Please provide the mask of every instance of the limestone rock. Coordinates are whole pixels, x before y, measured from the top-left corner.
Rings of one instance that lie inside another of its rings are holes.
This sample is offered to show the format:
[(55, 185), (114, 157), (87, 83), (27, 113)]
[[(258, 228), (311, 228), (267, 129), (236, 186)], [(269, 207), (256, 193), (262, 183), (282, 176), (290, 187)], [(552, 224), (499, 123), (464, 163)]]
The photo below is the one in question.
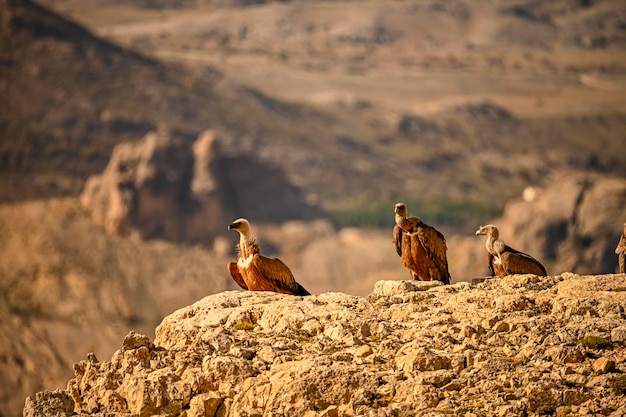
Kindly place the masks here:
[(611, 339), (613, 342), (620, 343), (623, 345), (626, 345), (626, 325), (622, 325), (622, 326), (615, 327), (611, 332)]
[[(136, 143), (124, 143), (115, 147), (108, 165), (102, 174), (89, 177), (81, 197), (82, 204), (90, 210), (92, 218), (109, 233), (124, 236), (136, 234), (146, 239), (161, 238), (173, 241), (211, 243), (217, 235), (225, 234), (225, 225), (236, 216), (254, 215), (255, 221), (271, 221), (291, 219), (309, 219), (326, 217), (322, 210), (305, 202), (302, 191), (291, 184), (282, 169), (267, 164), (250, 154), (224, 155), (221, 150), (219, 135), (213, 130), (204, 131), (192, 145), (189, 140), (163, 130), (149, 133)], [(247, 211), (253, 205), (254, 213)]]
[[(232, 291), (211, 295), (166, 317), (156, 330), (155, 342), (149, 342), (145, 336), (131, 332), (110, 361), (99, 361), (92, 355), (75, 365), (75, 375), (65, 391), (39, 393), (26, 401), (24, 416), (112, 415), (207, 416), (353, 416), (468, 415), (467, 410), (480, 410), (485, 415), (532, 415), (573, 413), (610, 415), (626, 408), (626, 401), (613, 377), (626, 372), (626, 347), (614, 342), (610, 350), (605, 345), (579, 344), (592, 328), (596, 339), (605, 339), (623, 324), (626, 293), (619, 291), (622, 275), (581, 276), (567, 274), (537, 279), (526, 276), (513, 276), (474, 285), (463, 283), (446, 286), (415, 287), (414, 282), (378, 283), (368, 299), (335, 292), (300, 298), (281, 294)], [(427, 297), (415, 299), (397, 297), (408, 294), (422, 294)]]
[(416, 291), (423, 291), (438, 286), (443, 285), (438, 281), (380, 281), (375, 284), (372, 294), (375, 297), (386, 297), (394, 295), (398, 295)]
[(211, 392), (194, 396), (190, 401), (189, 408), (186, 416), (193, 417), (202, 417), (215, 416), (216, 413), (219, 407), (222, 403), (222, 399), (219, 393)]
[(124, 339), (123, 344), (123, 350), (129, 350), (136, 349), (142, 347), (148, 346), (149, 340), (147, 336), (138, 334), (132, 330)]
[(23, 413), (24, 417), (68, 417), (72, 415), (74, 410), (74, 402), (66, 391), (58, 390), (53, 391), (46, 391), (37, 393), (34, 399), (30, 397), (27, 397)]
[(593, 364), (593, 370), (598, 373), (602, 374), (613, 371), (615, 369), (615, 365), (616, 365), (614, 360), (611, 360), (605, 357), (601, 357), (596, 360)]
[[(222, 228), (225, 220), (219, 195), (215, 190), (211, 196), (203, 194), (203, 207), (197, 207), (201, 204), (195, 199), (190, 187), (194, 174), (195, 159), (192, 148), (183, 139), (175, 137), (167, 131), (149, 133), (137, 143), (124, 143), (115, 147), (108, 165), (102, 174), (90, 177), (81, 196), (81, 201), (91, 212), (93, 219), (109, 233), (125, 236), (135, 233), (146, 239), (159, 237), (174, 241), (197, 240), (204, 233), (206, 242)], [(194, 223), (193, 217), (202, 212), (205, 225), (199, 230), (189, 227), (189, 223)], [(196, 171), (207, 173), (200, 167), (195, 167)], [(203, 176), (198, 181), (207, 180)], [(213, 162), (204, 160), (207, 165)]]

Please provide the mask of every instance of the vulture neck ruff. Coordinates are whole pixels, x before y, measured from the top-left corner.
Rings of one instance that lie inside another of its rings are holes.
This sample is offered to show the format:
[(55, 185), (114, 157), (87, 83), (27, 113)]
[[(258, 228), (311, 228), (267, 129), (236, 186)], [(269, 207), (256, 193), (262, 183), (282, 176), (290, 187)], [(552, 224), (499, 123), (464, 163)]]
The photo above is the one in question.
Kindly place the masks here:
[(248, 268), (251, 262), (254, 254), (250, 252), (249, 239), (250, 241), (249, 230), (246, 234), (239, 231), (240, 235), (239, 245), (240, 251), (240, 257), (237, 262), (238, 265), (243, 268)]
[(499, 256), (499, 252), (498, 254), (494, 247), (494, 242), (499, 239), (499, 232), (495, 227), (493, 228), (492, 228), (488, 231), (486, 240), (485, 245), (488, 253), (494, 256), (500, 257)]

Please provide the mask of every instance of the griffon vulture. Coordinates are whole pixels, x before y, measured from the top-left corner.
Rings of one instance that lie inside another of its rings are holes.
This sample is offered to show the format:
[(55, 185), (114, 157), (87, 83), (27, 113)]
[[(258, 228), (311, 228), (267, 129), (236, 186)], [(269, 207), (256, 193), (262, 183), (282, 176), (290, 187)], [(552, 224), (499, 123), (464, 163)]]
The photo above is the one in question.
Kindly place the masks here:
[(289, 268), (280, 259), (266, 257), (260, 254), (260, 249), (255, 237), (251, 236), (249, 223), (246, 219), (240, 218), (231, 223), (228, 227), (229, 230), (236, 230), (240, 235), (240, 240), (237, 246), (238, 262), (228, 262), (228, 269), (232, 277), (242, 289), (253, 291), (271, 291), (285, 294), (300, 295), (310, 295), (310, 293), (297, 282)]
[(485, 226), (480, 226), (475, 235), (486, 235), (487, 237), (485, 246), (488, 254), (488, 265), (492, 275), (500, 277), (515, 274), (533, 274), (543, 276), (547, 275), (545, 268), (541, 263), (531, 256), (525, 253), (516, 250), (507, 245), (503, 240), (499, 239), (499, 231), (495, 225), (489, 225)]
[(446, 241), (442, 233), (424, 223), (417, 217), (413, 216), (407, 217), (407, 209), (405, 203), (396, 203), (395, 208), (395, 225), (393, 231), (393, 240), (398, 254), (401, 258), (402, 264), (410, 271), (413, 278), (422, 281), (437, 280), (450, 285), (450, 276), (448, 270)]
[(615, 250), (615, 252), (618, 256), (619, 264), (619, 269), (620, 273), (626, 273), (626, 221), (624, 225), (623, 233)]

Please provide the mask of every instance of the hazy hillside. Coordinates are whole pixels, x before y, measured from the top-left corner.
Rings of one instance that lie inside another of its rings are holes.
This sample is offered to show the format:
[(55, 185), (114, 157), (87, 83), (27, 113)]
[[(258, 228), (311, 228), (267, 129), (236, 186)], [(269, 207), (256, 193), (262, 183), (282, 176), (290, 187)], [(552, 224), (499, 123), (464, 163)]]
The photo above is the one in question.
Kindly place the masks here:
[[(77, 194), (86, 176), (102, 169), (115, 142), (139, 139), (149, 129), (163, 123), (192, 137), (207, 127), (222, 127), (228, 138), (226, 150), (249, 151), (272, 163), (284, 167), (290, 179), (303, 188), (309, 199), (346, 217), (359, 216), (364, 201), (388, 205), (396, 199), (426, 201), (441, 208), (473, 202), (477, 211), (490, 215), (529, 184), (541, 184), (548, 173), (561, 170), (590, 170), (626, 176), (624, 79), (621, 10), (616, 2), (598, 1), (587, 7), (580, 3), (559, 2), (550, 7), (530, 2), (314, 2), (274, 3), (243, 8), (198, 8), (154, 11), (111, 3), (52, 1), (55, 8), (87, 24), (96, 33), (141, 52), (143, 56), (102, 41), (81, 28), (26, 1), (11, 1), (11, 19), (5, 20), (2, 66), (4, 106), (2, 127), (2, 200), (13, 200), (40, 195)], [(585, 46), (576, 40), (591, 36), (607, 38), (600, 46)], [(547, 38), (540, 28), (549, 28), (556, 35)]]
[[(260, 137), (286, 138), (295, 139), (304, 133), (304, 128), (298, 125), (303, 121), (333, 120), (329, 117), (294, 106), (282, 105), (249, 88), (241, 88), (231, 85), (215, 70), (207, 69), (191, 71), (175, 65), (167, 65), (101, 40), (83, 28), (29, 1), (7, 0), (0, 3), (3, 16), (0, 47), (3, 58), (1, 72), (3, 99), (0, 104), (0, 151), (3, 176), (0, 192), (1, 201), (47, 196), (78, 194), (87, 176), (103, 169), (115, 144), (139, 139), (149, 130), (161, 125), (194, 139), (199, 132), (209, 127), (221, 128), (238, 151), (254, 150)], [(306, 150), (306, 137), (302, 137), (302, 150)]]

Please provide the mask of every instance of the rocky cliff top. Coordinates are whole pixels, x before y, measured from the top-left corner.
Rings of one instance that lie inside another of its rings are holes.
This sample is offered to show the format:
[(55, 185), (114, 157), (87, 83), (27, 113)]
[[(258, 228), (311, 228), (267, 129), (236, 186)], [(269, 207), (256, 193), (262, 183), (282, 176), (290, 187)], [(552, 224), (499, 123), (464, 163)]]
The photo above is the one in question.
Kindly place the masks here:
[(110, 361), (100, 361), (92, 354), (74, 366), (75, 376), (64, 390), (42, 392), (26, 400), (24, 416), (74, 415), (149, 416), (260, 416), (419, 415), (512, 416), (549, 414), (626, 416), (626, 277), (622, 275), (579, 276), (567, 273), (550, 277), (523, 275), (445, 286), (435, 282), (379, 281), (367, 298), (337, 293), (327, 293), (303, 298), (276, 294), (232, 291), (211, 295), (166, 317), (157, 329), (155, 341), (131, 331)]

